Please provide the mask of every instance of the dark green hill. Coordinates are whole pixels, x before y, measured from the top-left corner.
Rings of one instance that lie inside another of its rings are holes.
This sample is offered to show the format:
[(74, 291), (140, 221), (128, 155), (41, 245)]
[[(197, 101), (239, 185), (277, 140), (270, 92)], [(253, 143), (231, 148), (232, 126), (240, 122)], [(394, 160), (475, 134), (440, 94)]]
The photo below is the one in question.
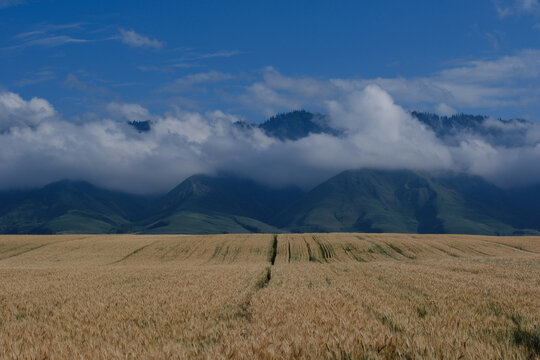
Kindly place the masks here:
[(0, 191), (0, 233), (105, 233), (128, 232), (153, 233), (191, 233), (195, 234), (263, 232), (383, 232), (497, 234), (540, 234), (540, 187), (504, 190), (475, 176), (448, 174), (432, 174), (403, 170), (355, 170), (341, 173), (306, 193), (296, 188), (273, 189), (248, 180), (229, 177), (192, 176), (165, 195), (158, 197), (137, 196), (101, 189), (85, 182), (62, 181), (31, 191)]
[(142, 212), (149, 202), (149, 198), (100, 189), (86, 182), (66, 181), (56, 182), (36, 190), (5, 193), (1, 197), (3, 204), (0, 208), (0, 233), (106, 233), (129, 227), (130, 221), (142, 216)]
[(462, 175), (433, 176), (428, 174), (410, 171), (359, 170), (344, 172), (320, 185), (272, 219), (271, 223), (279, 227), (296, 232), (328, 232), (339, 231), (426, 233), (505, 234), (512, 234), (517, 231), (515, 225), (519, 224), (520, 215), (507, 206), (510, 202), (506, 192), (477, 177)]
[(260, 185), (250, 180), (231, 177), (214, 177), (202, 175), (197, 175), (188, 178), (162, 198), (158, 200), (154, 206), (154, 214), (145, 225), (145, 232), (213, 233), (232, 232), (277, 232), (277, 228), (264, 224), (278, 212), (299, 198), (303, 193), (299, 188), (293, 188), (275, 189)]

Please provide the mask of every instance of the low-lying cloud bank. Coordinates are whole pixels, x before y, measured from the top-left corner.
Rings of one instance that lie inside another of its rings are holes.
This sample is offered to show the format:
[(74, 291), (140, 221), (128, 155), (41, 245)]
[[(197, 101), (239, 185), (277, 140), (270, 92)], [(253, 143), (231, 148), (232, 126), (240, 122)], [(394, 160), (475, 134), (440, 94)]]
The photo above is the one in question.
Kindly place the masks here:
[[(340, 135), (314, 134), (296, 141), (281, 141), (266, 135), (256, 127), (248, 128), (235, 125), (238, 117), (218, 111), (198, 113), (178, 110), (161, 115), (153, 114), (140, 105), (112, 103), (107, 107), (111, 117), (80, 123), (65, 121), (47, 100), (37, 98), (26, 100), (11, 92), (0, 92), (0, 189), (39, 186), (62, 178), (81, 179), (106, 187), (130, 192), (147, 193), (166, 191), (193, 174), (226, 172), (276, 186), (297, 185), (308, 188), (343, 170), (366, 167), (390, 169), (449, 170), (479, 175), (500, 185), (509, 186), (529, 185), (540, 182), (540, 127), (534, 123), (521, 124), (528, 140), (518, 147), (496, 146), (478, 136), (465, 133), (451, 145), (444, 141), (395, 102), (390, 94), (377, 85), (356, 86), (338, 93), (318, 88), (318, 84), (305, 78), (303, 87), (307, 97), (317, 94), (333, 126), (341, 130)], [(152, 120), (151, 131), (140, 133), (126, 121)], [(255, 85), (244, 96), (265, 90)], [(516, 124), (497, 125), (512, 131)], [(298, 86), (281, 82), (283, 87)]]

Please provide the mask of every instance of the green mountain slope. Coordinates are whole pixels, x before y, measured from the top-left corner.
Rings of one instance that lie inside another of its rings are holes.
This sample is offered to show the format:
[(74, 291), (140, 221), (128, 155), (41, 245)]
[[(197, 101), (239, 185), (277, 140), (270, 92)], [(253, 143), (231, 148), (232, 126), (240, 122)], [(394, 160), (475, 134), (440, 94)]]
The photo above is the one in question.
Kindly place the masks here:
[(0, 233), (105, 233), (112, 232), (121, 227), (129, 227), (130, 221), (137, 218), (148, 202), (147, 198), (110, 191), (98, 188), (86, 182), (60, 181), (46, 186), (40, 189), (24, 192), (17, 192), (9, 197), (6, 193), (2, 198), (3, 205), (0, 209)]
[(165, 195), (158, 197), (137, 196), (101, 189), (84, 182), (63, 181), (54, 183), (37, 190), (0, 192), (0, 233), (139, 233), (173, 233), (194, 234), (259, 232), (274, 233), (287, 231), (298, 232), (378, 232), (500, 234), (540, 234), (540, 187), (504, 190), (475, 176), (444, 174), (435, 175), (412, 171), (357, 170), (344, 172), (326, 181), (307, 193), (295, 188), (273, 189), (248, 180), (229, 177), (192, 176)]
[(476, 177), (461, 175), (432, 176), (427, 174), (410, 171), (359, 170), (344, 172), (318, 186), (295, 203), (272, 219), (271, 223), (281, 228), (297, 232), (322, 232), (345, 231), (376, 232), (433, 233), (502, 234), (513, 234), (517, 229), (512, 225), (518, 222), (519, 216), (507, 208), (508, 198), (504, 191)]
[(209, 212), (205, 213), (185, 211), (180, 211), (164, 217), (148, 225), (139, 232), (149, 234), (208, 234), (231, 233), (279, 233), (281, 230), (260, 221), (251, 218), (221, 213), (213, 213)]
[(282, 209), (301, 197), (302, 191), (296, 188), (275, 189), (260, 185), (250, 180), (227, 177), (212, 177), (204, 175), (196, 175), (185, 180), (153, 205), (153, 215), (142, 223), (142, 232), (149, 233), (220, 233), (227, 232), (231, 233), (258, 232), (278, 232), (279, 229), (264, 223)]

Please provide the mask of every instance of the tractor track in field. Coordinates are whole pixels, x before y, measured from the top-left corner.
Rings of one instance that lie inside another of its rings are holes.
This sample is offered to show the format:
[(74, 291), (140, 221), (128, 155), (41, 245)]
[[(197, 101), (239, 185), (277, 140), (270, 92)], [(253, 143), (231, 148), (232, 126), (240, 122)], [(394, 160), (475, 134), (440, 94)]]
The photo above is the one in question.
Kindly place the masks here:
[(152, 242), (142, 246), (132, 251), (120, 259), (110, 263), (107, 265), (116, 264), (122, 262), (127, 259), (135, 255), (143, 250), (148, 247), (155, 244), (156, 243), (160, 241), (158, 240), (156, 240)]
[(252, 301), (254, 296), (261, 290), (265, 289), (269, 284), (272, 279), (272, 268), (275, 263), (277, 255), (277, 249), (278, 235), (274, 234), (272, 241), (271, 246), (268, 253), (268, 261), (271, 265), (266, 267), (261, 277), (256, 281), (255, 285), (243, 301), (236, 305), (237, 309), (233, 316), (247, 319), (248, 322), (251, 322), (253, 317), (252, 310)]
[(270, 254), (269, 258), (270, 266), (266, 268), (266, 275), (262, 282), (260, 287), (259, 288), (259, 289), (267, 287), (272, 277), (272, 268), (275, 264), (276, 259), (277, 255), (278, 235), (276, 234), (274, 235), (273, 236), (272, 245), (270, 250)]
[(266, 287), (271, 280), (272, 276), (272, 268), (275, 264), (276, 259), (277, 255), (278, 237), (276, 233), (274, 236), (273, 234), (272, 248), (271, 246), (270, 261), (271, 265), (267, 269), (266, 281), (265, 282), (264, 287)]
[(88, 237), (80, 237), (82, 238), (67, 239), (69, 240), (59, 241), (54, 241), (45, 243), (32, 247), (24, 249), (15, 253), (13, 253), (3, 257), (0, 257), (0, 261), (20, 256), (28, 253), (32, 251), (37, 250), (50, 245), (60, 244), (62, 243), (71, 242), (79, 240), (83, 240), (87, 238)]
[(275, 263), (276, 258), (277, 254), (277, 249), (278, 235), (276, 234), (277, 235), (273, 235), (272, 247), (271, 249), (270, 260), (272, 267)]

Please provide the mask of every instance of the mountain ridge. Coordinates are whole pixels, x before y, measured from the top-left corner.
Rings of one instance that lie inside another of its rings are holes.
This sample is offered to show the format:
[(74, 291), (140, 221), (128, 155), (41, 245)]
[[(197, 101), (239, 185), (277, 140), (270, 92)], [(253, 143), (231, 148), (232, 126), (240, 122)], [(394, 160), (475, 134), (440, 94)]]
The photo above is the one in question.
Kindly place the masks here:
[[(512, 234), (515, 230), (512, 225), (501, 220), (513, 214), (496, 214), (489, 210), (496, 201), (506, 201), (505, 191), (477, 177), (462, 174), (441, 176), (432, 175), (426, 172), (418, 172), (407, 170), (379, 170), (365, 169), (345, 171), (316, 187), (290, 208), (285, 210), (274, 219), (276, 225), (294, 232), (394, 232), (419, 233), (457, 233)], [(481, 188), (484, 194), (478, 194), (478, 189), (469, 192), (462, 188), (464, 182), (471, 188)], [(491, 195), (496, 193), (497, 197), (491, 200)]]
[[(40, 189), (12, 195), (10, 203), (3, 203), (0, 209), (0, 233), (176, 233), (305, 232), (386, 232), (409, 233), (456, 233), (498, 235), (540, 234), (540, 188), (504, 190), (478, 177), (452, 173), (433, 173), (407, 170), (360, 169), (344, 171), (306, 192), (296, 188), (275, 189), (258, 184), (251, 180), (224, 176), (195, 175), (185, 180), (169, 192), (161, 196), (130, 195), (102, 189), (86, 182), (68, 181), (55, 182)], [(4, 193), (0, 199), (8, 199)]]

